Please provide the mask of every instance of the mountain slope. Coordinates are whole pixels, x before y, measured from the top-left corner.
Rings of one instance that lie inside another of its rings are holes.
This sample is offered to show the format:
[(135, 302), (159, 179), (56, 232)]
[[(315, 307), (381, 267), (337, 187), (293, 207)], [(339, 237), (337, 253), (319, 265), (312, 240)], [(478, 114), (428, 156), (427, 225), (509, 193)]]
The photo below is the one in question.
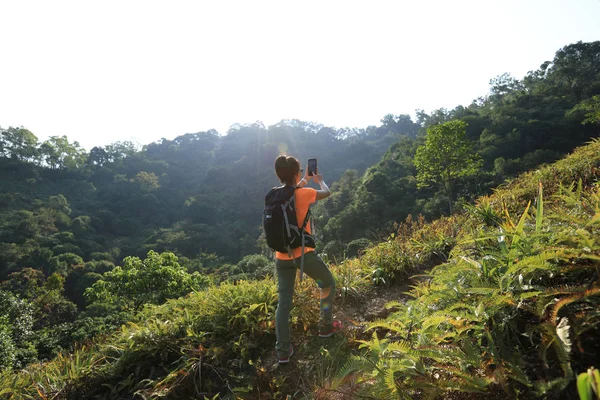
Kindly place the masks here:
[[(326, 398), (335, 398), (342, 393), (375, 397), (437, 395), (452, 392), (480, 392), (481, 398), (499, 395), (571, 396), (575, 374), (594, 364), (600, 325), (600, 282), (597, 271), (600, 259), (600, 141), (596, 140), (558, 163), (525, 174), (481, 200), (471, 211), (429, 223), (410, 219), (399, 227), (398, 237), (369, 248), (362, 257), (332, 267), (338, 283), (339, 295), (336, 305), (348, 328), (332, 342), (314, 341), (317, 292), (307, 279), (298, 287), (292, 321), (298, 350), (297, 364), (288, 371), (270, 365), (274, 337), (273, 315), (276, 304), (276, 289), (272, 279), (224, 284), (145, 310), (138, 319), (113, 334), (45, 364), (29, 366), (26, 372), (2, 375), (0, 393), (21, 398), (39, 395), (58, 398), (130, 398), (137, 392), (147, 398), (184, 398), (220, 395), (231, 398), (270, 398), (293, 393), (301, 388), (306, 396), (314, 389)], [(399, 297), (387, 313), (373, 313), (370, 324), (352, 319), (347, 310), (387, 292), (390, 280), (401, 281), (414, 272), (438, 263), (426, 280), (413, 280), (412, 301)]]

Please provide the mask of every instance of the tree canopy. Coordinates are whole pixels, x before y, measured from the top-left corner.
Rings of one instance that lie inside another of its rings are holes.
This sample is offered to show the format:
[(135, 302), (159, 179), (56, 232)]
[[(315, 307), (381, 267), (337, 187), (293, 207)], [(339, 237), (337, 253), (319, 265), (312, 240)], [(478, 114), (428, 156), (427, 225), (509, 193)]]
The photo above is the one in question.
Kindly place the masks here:
[(102, 277), (86, 290), (86, 295), (91, 302), (116, 303), (121, 307), (137, 309), (144, 304), (160, 304), (171, 298), (177, 298), (195, 290), (199, 290), (210, 282), (197, 272), (189, 273), (178, 262), (178, 258), (172, 253), (165, 253), (159, 254), (151, 250), (143, 261), (137, 257), (126, 257), (122, 267), (118, 266), (102, 275)]
[(428, 127), (425, 143), (417, 149), (414, 161), (417, 172), (418, 187), (426, 187), (430, 185), (441, 185), (449, 199), (449, 209), (452, 214), (452, 205), (454, 198), (454, 184), (460, 178), (475, 175), (478, 171), (482, 163), (482, 159), (474, 150), (474, 145), (466, 138), (466, 122), (456, 120)]

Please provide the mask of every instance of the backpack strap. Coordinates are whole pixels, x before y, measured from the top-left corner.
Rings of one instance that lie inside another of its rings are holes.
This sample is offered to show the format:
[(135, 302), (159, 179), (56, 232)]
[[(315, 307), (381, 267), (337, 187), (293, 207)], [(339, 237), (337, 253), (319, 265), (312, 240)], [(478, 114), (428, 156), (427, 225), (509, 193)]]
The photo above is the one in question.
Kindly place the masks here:
[[(311, 213), (310, 206), (307, 212), (301, 228), (300, 230), (301, 240), (302, 245), (301, 245), (300, 278), (300, 282), (302, 282), (303, 278), (304, 257), (305, 251), (305, 234), (304, 236), (306, 226), (307, 226), (309, 219)], [(296, 206), (298, 205), (297, 204), (295, 200), (295, 191), (294, 194), (294, 201)]]
[[(297, 230), (298, 228), (294, 226), (290, 226), (286, 210), (289, 206), (292, 201), (294, 201), (294, 208), (295, 206), (295, 191), (298, 187), (294, 187), (294, 191), (291, 197), (281, 206), (282, 208), (286, 228), (287, 232), (288, 238), (291, 237), (291, 233), (290, 229), (294, 229)], [(288, 244), (287, 249), (287, 253), (290, 258), (294, 257), (293, 256), (293, 252), (290, 246)], [(288, 185), (285, 185), (281, 187), (285, 187)]]
[(289, 200), (288, 202), (286, 202), (282, 205), (281, 206), (283, 213), (285, 224), (286, 229), (287, 231), (288, 239), (291, 235), (290, 228), (286, 210), (289, 204)]
[(301, 258), (300, 277), (300, 282), (302, 282), (303, 278), (304, 257), (305, 247), (305, 243), (304, 228), (302, 231), (301, 237), (302, 249)]

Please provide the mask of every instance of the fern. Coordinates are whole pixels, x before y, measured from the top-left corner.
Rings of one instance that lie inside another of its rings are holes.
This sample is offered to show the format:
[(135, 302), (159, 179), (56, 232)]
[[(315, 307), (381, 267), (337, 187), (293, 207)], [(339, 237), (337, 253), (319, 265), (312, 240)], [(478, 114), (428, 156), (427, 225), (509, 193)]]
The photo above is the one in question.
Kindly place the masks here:
[(577, 292), (571, 292), (569, 297), (566, 297), (556, 302), (552, 308), (550, 314), (551, 321), (556, 321), (558, 317), (558, 314), (562, 308), (579, 301), (584, 300), (589, 297), (596, 296), (600, 296), (600, 287), (587, 290), (582, 288)]

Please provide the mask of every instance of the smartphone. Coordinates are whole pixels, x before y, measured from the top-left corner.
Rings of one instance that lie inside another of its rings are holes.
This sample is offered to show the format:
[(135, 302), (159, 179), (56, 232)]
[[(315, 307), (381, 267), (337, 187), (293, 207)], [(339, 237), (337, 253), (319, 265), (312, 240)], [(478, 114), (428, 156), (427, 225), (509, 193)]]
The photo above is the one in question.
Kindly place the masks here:
[(311, 176), (316, 175), (317, 171), (317, 159), (315, 158), (310, 158), (312, 159), (308, 159), (308, 165), (307, 163), (308, 172), (308, 176)]

